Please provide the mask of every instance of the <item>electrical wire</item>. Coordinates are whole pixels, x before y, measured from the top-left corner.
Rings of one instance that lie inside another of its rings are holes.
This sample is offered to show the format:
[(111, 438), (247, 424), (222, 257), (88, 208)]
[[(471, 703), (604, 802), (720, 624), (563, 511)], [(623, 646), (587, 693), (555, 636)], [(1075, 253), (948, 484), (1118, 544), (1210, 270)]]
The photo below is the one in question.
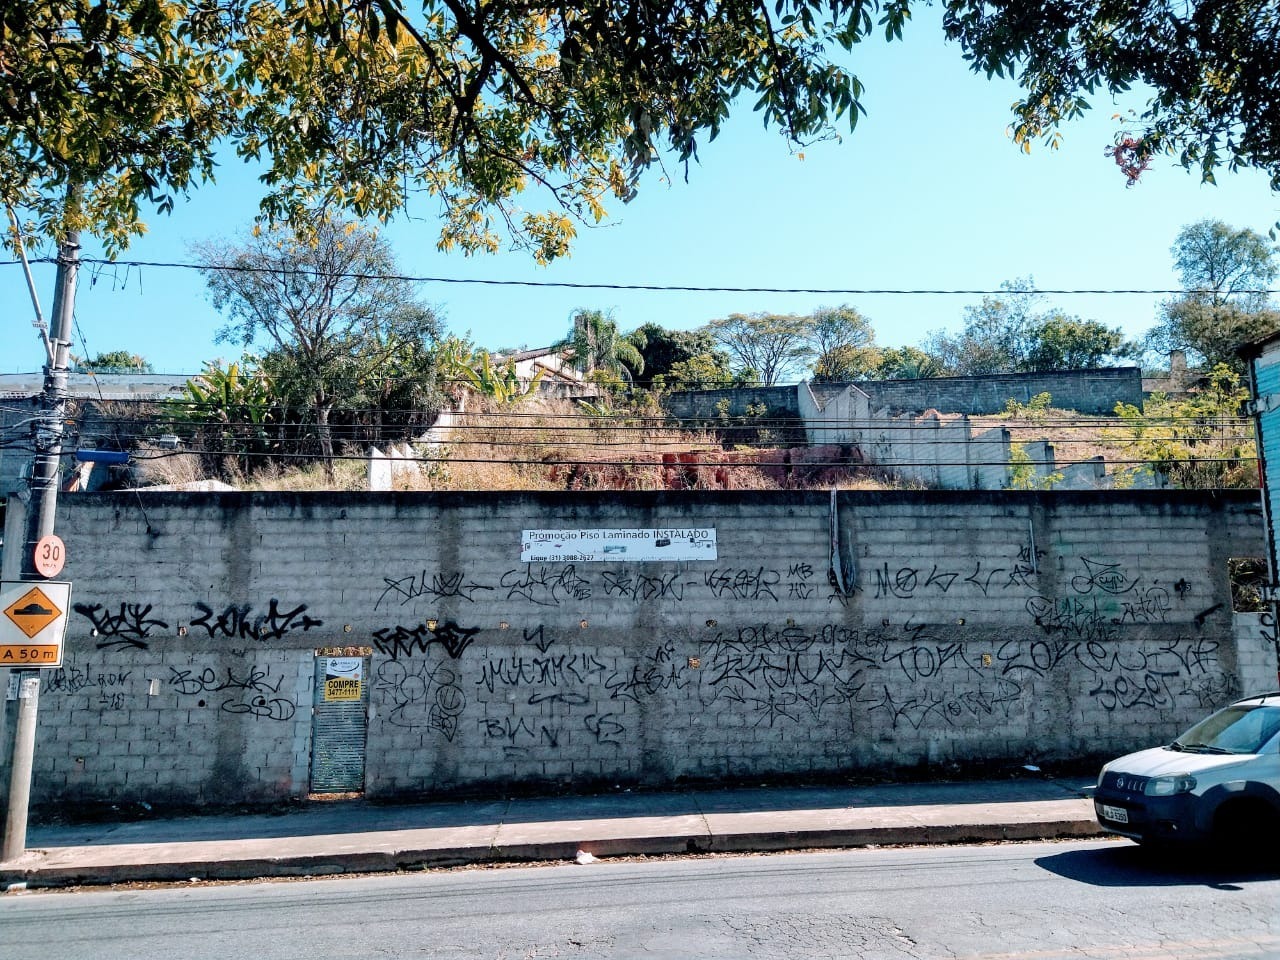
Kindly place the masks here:
[[(684, 416), (669, 414), (637, 414), (615, 409), (605, 413), (500, 410), (496, 411), (467, 411), (460, 415), (468, 419), (507, 421), (534, 420), (556, 422), (587, 422), (593, 424), (617, 424), (617, 428), (652, 425), (663, 427), (694, 425), (717, 429), (763, 426), (797, 426), (803, 421), (797, 416), (754, 416), (747, 414)], [(973, 425), (985, 420), (996, 421), (1010, 429), (1090, 429), (1144, 425), (1191, 423), (1210, 425), (1243, 425), (1252, 423), (1252, 418), (1245, 416), (1141, 415), (1130, 418), (1099, 415), (1046, 416), (1022, 419), (1012, 415), (992, 413), (973, 415), (948, 415), (939, 423), (950, 424), (967, 419)], [(213, 406), (210, 402), (186, 399), (103, 398), (99, 402), (105, 404), (152, 406), (171, 409), (184, 408), (196, 410)], [(899, 419), (869, 418), (841, 418), (838, 425), (866, 429), (903, 428), (915, 423), (923, 427), (926, 422), (918, 415), (915, 421), (903, 422)], [(380, 415), (384, 417), (422, 413), (422, 407), (342, 406), (342, 415)], [(150, 421), (190, 422), (181, 417), (159, 417), (148, 415)], [(309, 404), (289, 408), (273, 403), (269, 409), (310, 410)], [(250, 404), (233, 402), (227, 406), (248, 408)], [(819, 429), (831, 429), (819, 421)], [(223, 423), (212, 418), (204, 423)], [(580, 429), (596, 429), (592, 425)]]
[[(788, 468), (794, 471), (822, 471), (836, 469), (872, 472), (883, 469), (915, 468), (922, 469), (983, 466), (1009, 467), (1009, 460), (956, 460), (849, 462), (841, 463), (781, 460), (767, 461), (745, 459), (692, 461), (668, 460), (602, 460), (590, 459), (478, 458), (456, 457), (443, 454), (439, 456), (396, 457), (395, 461), (429, 464), (511, 464), (550, 467), (562, 466), (585, 467), (643, 467), (673, 470), (729, 468), (733, 467)], [(367, 454), (333, 454), (203, 450), (184, 450), (135, 453), (134, 458), (140, 460), (159, 460), (187, 454), (200, 454), (213, 457), (256, 459), (298, 460), (309, 462), (366, 462), (371, 459)], [(1210, 464), (1215, 463), (1237, 464), (1251, 462), (1257, 458), (1223, 457), (1205, 457), (1170, 463)], [(1152, 464), (1148, 459), (1108, 460), (1107, 465), (1143, 466)], [(1028, 460), (1027, 465), (1049, 465), (1050, 461)]]
[[(993, 296), (1010, 294), (1007, 289), (957, 288), (900, 288), (719, 286), (598, 282), (582, 282), (449, 277), (387, 273), (335, 272), (290, 268), (286, 271), (291, 276), (306, 276), (316, 278), (509, 287), (696, 293), (731, 293), (925, 296)], [(273, 274), (285, 272), (281, 268), (172, 261), (116, 260), (84, 257), (79, 262), (84, 265), (193, 270), (203, 272), (227, 272)], [(1206, 294), (1214, 291), (1162, 288), (1061, 288), (1057, 289), (1036, 289), (1036, 293), (1048, 295), (1154, 295)], [(1232, 292), (1243, 294), (1270, 295), (1280, 293), (1280, 289), (1251, 289)], [(51, 257), (31, 258), (30, 263), (53, 264), (57, 260)], [(0, 266), (18, 265), (20, 261), (0, 261)]]

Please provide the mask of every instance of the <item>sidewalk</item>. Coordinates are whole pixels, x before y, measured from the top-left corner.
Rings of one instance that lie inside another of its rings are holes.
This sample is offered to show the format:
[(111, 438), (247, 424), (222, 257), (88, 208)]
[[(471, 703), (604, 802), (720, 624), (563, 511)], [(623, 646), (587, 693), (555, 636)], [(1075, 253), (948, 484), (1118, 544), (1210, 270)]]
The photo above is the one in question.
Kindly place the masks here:
[(0, 864), (0, 888), (22, 881), (34, 886), (201, 879), (236, 879), (399, 870), (476, 863), (572, 859), (581, 850), (597, 856), (702, 852), (744, 852), (886, 844), (919, 844), (1093, 836), (1098, 833), (1087, 784), (1080, 780), (1026, 780), (960, 783), (684, 791), (387, 806), (354, 801), (317, 804), (277, 815), (220, 815), (126, 823), (31, 828), (25, 856)]

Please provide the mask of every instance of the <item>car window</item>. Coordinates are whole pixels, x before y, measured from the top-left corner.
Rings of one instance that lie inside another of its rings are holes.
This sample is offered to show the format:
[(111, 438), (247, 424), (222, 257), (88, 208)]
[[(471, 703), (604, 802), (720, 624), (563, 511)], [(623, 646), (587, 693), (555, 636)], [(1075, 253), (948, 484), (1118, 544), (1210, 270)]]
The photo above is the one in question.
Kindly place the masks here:
[(1245, 754), (1258, 753), (1280, 730), (1280, 707), (1262, 706), (1254, 707), (1236, 705), (1226, 708), (1195, 725), (1177, 739), (1177, 744), (1187, 749), (1207, 748)]

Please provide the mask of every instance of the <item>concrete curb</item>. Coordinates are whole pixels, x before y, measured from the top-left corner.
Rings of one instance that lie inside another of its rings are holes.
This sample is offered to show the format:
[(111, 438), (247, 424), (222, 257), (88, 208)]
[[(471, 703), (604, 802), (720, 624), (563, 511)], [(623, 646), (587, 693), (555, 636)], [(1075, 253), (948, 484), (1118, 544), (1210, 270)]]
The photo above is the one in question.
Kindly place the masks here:
[(322, 853), (273, 858), (257, 857), (91, 865), (30, 863), (48, 854), (33, 850), (20, 860), (0, 867), (0, 887), (25, 883), (28, 888), (151, 882), (223, 881), (387, 872), (502, 863), (569, 861), (582, 849), (598, 857), (775, 852), (806, 849), (901, 845), (940, 845), (977, 842), (1018, 841), (1096, 837), (1102, 833), (1094, 820), (1056, 820), (1035, 822), (905, 826), (732, 833), (715, 836), (684, 834), (620, 838), (560, 840), (509, 845)]

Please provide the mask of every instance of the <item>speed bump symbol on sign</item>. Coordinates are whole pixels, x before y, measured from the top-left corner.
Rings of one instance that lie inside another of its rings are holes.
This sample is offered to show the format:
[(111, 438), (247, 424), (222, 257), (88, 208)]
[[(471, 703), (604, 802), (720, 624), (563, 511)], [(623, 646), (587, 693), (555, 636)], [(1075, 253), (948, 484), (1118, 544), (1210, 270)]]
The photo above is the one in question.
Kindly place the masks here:
[(33, 638), (51, 624), (62, 616), (63, 612), (56, 605), (39, 587), (35, 587), (22, 596), (3, 611), (4, 615), (12, 622), (29, 638)]

